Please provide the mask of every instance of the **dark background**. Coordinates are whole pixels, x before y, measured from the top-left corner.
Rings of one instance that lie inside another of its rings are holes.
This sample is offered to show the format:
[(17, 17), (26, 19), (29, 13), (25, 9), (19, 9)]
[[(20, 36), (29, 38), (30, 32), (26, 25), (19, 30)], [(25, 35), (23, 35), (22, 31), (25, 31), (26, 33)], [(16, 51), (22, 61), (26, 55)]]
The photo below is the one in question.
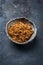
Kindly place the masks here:
[[(43, 0), (0, 0), (0, 65), (43, 65)], [(8, 21), (13, 18), (17, 18), (15, 17), (25, 17), (34, 22), (36, 25), (38, 32), (37, 30), (37, 35), (33, 42), (31, 42), (32, 45), (31, 46), (27, 45), (22, 46), (14, 44), (14, 43), (9, 40), (7, 36), (5, 31), (5, 27), (7, 22)]]

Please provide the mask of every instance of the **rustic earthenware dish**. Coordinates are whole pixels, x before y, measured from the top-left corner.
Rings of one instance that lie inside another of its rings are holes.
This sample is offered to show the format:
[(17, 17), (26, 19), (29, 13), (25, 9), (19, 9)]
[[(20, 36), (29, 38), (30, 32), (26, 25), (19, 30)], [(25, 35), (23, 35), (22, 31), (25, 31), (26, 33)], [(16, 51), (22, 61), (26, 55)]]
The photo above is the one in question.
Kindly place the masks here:
[[(29, 45), (29, 41), (30, 42), (35, 38), (37, 33), (37, 29), (35, 23), (31, 21), (30, 22), (27, 18), (21, 17), (20, 17), (18, 18), (12, 19), (7, 22), (6, 27), (6, 32), (9, 39), (13, 42), (17, 44), (27, 44), (28, 43)], [(34, 32), (30, 38), (30, 39), (25, 42), (19, 43), (21, 42), (17, 42), (12, 39), (8, 33), (8, 28), (14, 21), (14, 23), (19, 21), (20, 21), (21, 21), (25, 23), (31, 23), (33, 27), (34, 31)]]

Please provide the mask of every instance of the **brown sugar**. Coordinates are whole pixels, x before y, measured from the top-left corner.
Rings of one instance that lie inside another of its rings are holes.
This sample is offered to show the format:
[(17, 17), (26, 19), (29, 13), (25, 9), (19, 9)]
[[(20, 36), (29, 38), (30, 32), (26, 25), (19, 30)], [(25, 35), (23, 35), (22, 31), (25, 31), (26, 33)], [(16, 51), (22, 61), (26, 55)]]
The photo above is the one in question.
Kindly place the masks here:
[(11, 24), (11, 25), (8, 29), (8, 33), (13, 40), (17, 42), (24, 42), (30, 39), (31, 36), (34, 32), (32, 28), (32, 26), (29, 22), (29, 24), (26, 24), (22, 22), (19, 22), (15, 23)]

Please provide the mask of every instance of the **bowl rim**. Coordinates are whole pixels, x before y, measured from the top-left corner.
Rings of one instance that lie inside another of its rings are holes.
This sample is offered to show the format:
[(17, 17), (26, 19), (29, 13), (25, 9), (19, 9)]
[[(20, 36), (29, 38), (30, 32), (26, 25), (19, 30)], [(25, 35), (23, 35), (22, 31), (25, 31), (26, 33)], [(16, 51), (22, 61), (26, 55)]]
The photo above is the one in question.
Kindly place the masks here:
[[(27, 44), (33, 40), (36, 36), (37, 32), (37, 29), (35, 23), (28, 19), (29, 18), (23, 17), (15, 17), (17, 18), (13, 18), (9, 20), (6, 24), (6, 29), (5, 30), (8, 38), (13, 42), (21, 45), (26, 44)], [(21, 42), (17, 42), (12, 39), (8, 33), (7, 28), (9, 23), (14, 20), (19, 19), (22, 18), (26, 19), (33, 24), (33, 25), (35, 29), (35, 34), (33, 38), (24, 42), (20, 43)]]

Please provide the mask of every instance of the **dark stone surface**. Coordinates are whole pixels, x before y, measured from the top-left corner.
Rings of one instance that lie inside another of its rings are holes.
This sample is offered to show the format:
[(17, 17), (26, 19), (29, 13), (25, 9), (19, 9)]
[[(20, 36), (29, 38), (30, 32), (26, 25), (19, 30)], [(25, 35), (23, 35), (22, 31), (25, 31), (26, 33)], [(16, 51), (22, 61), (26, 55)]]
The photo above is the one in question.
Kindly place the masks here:
[[(43, 0), (0, 0), (0, 65), (43, 65)], [(5, 26), (8, 20), (13, 19), (11, 18), (21, 17), (22, 17), (22, 16), (27, 18), (32, 21), (35, 22), (36, 25), (38, 30), (37, 32), (37, 36), (35, 40), (32, 42), (30, 43), (34, 43), (30, 46), (28, 45), (23, 46), (17, 45), (10, 41), (7, 36), (5, 30)]]

